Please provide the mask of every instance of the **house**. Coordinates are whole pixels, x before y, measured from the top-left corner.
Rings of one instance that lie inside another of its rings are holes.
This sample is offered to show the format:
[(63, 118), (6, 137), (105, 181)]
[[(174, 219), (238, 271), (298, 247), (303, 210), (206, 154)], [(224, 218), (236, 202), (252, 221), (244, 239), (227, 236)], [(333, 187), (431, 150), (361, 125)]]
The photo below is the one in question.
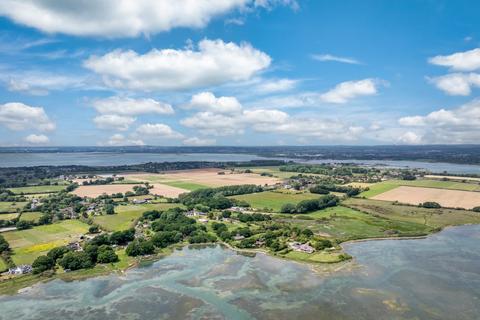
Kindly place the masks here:
[(69, 249), (75, 251), (81, 251), (83, 250), (79, 242), (72, 242), (65, 246)]
[(246, 238), (242, 235), (237, 234), (232, 238), (237, 241), (245, 239)]
[(265, 241), (262, 239), (258, 239), (257, 241), (256, 239), (255, 246), (260, 247), (264, 245), (265, 245)]
[(208, 223), (209, 220), (207, 219), (201, 218), (197, 220), (200, 222), (203, 223)]
[(310, 254), (314, 252), (316, 250), (307, 243), (303, 244), (302, 244), (298, 242), (293, 242), (288, 245), (295, 251), (298, 251), (308, 253)]
[(207, 214), (203, 212), (195, 210), (194, 208), (193, 210), (191, 210), (185, 213), (186, 216), (194, 217), (199, 216), (206, 216)]
[(20, 275), (30, 273), (32, 272), (32, 268), (31, 265), (21, 265), (14, 268), (10, 268), (8, 272), (9, 274), (14, 275)]
[(246, 208), (242, 207), (234, 206), (229, 209), (229, 210), (237, 212), (242, 212), (246, 211)]
[(40, 201), (38, 200), (40, 199), (35, 198), (33, 199), (32, 199), (31, 203), (30, 208), (33, 210), (37, 209), (39, 205), (41, 205)]
[(132, 202), (134, 204), (143, 204), (147, 203), (147, 200), (145, 199), (133, 199)]

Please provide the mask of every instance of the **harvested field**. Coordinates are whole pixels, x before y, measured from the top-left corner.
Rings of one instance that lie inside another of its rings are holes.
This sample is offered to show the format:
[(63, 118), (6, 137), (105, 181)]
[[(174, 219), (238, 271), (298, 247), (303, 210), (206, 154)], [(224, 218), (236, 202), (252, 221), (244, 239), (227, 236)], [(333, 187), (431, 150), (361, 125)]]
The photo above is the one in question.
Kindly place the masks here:
[(444, 179), (458, 181), (476, 181), (480, 182), (480, 178), (476, 177), (468, 177), (454, 176), (436, 175), (426, 175), (423, 177), (431, 179)]
[(187, 192), (189, 192), (189, 190), (176, 187), (163, 184), (152, 184), (153, 188), (149, 190), (151, 194), (168, 197), (171, 198), (175, 198), (179, 196), (177, 195)]
[[(123, 175), (126, 179), (140, 181), (144, 181), (152, 183), (160, 183), (165, 184), (183, 182), (188, 182), (192, 184), (208, 187), (216, 187), (234, 185), (250, 184), (261, 185), (272, 185), (282, 181), (279, 178), (263, 176), (253, 173), (232, 173), (228, 170), (214, 169), (200, 169), (196, 170), (187, 170), (173, 171), (162, 174), (141, 173), (139, 174), (127, 174)], [(218, 174), (222, 172), (225, 174)]]
[(99, 196), (105, 193), (109, 195), (121, 192), (122, 193), (129, 191), (133, 191), (133, 187), (137, 184), (118, 184), (114, 185), (110, 184), (111, 185), (98, 185), (80, 186), (71, 192), (81, 197), (89, 197), (94, 198)]
[(480, 192), (475, 192), (455, 190), (451, 190), (432, 188), (415, 187), (405, 186), (401, 186), (385, 192), (372, 197), (371, 199), (390, 201), (399, 201), (397, 202), (417, 205), (424, 202), (431, 201), (439, 203), (443, 207), (447, 207), (471, 209), (472, 208), (480, 205)]

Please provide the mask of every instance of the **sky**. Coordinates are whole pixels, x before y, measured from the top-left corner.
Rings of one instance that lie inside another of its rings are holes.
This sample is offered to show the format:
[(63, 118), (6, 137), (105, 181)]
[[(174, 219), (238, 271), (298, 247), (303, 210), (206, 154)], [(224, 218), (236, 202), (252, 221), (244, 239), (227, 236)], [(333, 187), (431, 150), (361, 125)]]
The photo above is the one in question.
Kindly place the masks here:
[(122, 146), (127, 145), (196, 146), (219, 145), (341, 145), (478, 143), (480, 136), (480, 21), (480, 1), (410, 0), (140, 0), (62, 0), (0, 0), (0, 146)]

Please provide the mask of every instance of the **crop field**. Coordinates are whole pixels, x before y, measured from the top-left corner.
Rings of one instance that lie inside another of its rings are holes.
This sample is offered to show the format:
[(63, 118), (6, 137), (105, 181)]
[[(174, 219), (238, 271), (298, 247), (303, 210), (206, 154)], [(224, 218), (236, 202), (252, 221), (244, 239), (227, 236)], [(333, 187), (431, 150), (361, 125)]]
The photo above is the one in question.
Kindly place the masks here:
[(14, 212), (18, 209), (23, 209), (27, 202), (0, 202), (0, 213), (7, 213)]
[(442, 179), (458, 181), (469, 181), (480, 182), (480, 178), (478, 177), (468, 177), (454, 176), (436, 175), (426, 175), (423, 177), (430, 179)]
[(174, 207), (184, 207), (180, 204), (170, 203), (158, 203), (156, 204), (148, 204), (132, 205), (132, 204), (115, 207), (116, 214), (110, 215), (94, 216), (93, 218), (94, 222), (98, 224), (103, 228), (110, 231), (114, 231), (125, 230), (133, 226), (136, 220), (141, 216), (144, 211), (153, 210), (163, 210)]
[(449, 189), (453, 190), (474, 191), (480, 191), (480, 185), (477, 183), (466, 183), (455, 181), (444, 181), (438, 180), (420, 179), (411, 181), (407, 180), (390, 180), (370, 185), (369, 190), (364, 192), (359, 195), (363, 197), (371, 198), (382, 193), (389, 191), (395, 188), (400, 186), (423, 187), (428, 188)]
[(94, 198), (99, 196), (105, 193), (106, 194), (124, 193), (128, 191), (133, 191), (134, 184), (128, 185), (130, 184), (118, 184), (114, 185), (110, 184), (111, 185), (96, 185), (80, 186), (71, 192), (81, 197), (89, 197)]
[(263, 173), (267, 173), (272, 175), (275, 177), (282, 179), (287, 179), (293, 176), (294, 176), (299, 174), (295, 172), (287, 172), (281, 171), (280, 172), (279, 167), (271, 166), (272, 167), (268, 166), (264, 167), (252, 167), (246, 168), (255, 173), (259, 174)]
[(42, 215), (42, 213), (40, 212), (23, 212), (20, 218), (20, 220), (30, 221), (37, 222), (38, 220)]
[(245, 201), (251, 205), (251, 207), (262, 210), (262, 209), (266, 209), (269, 211), (280, 212), (281, 208), (284, 204), (289, 203), (295, 204), (303, 200), (314, 199), (319, 198), (320, 195), (308, 193), (287, 193), (267, 191), (263, 192), (243, 195), (233, 196), (232, 198)]
[(78, 239), (82, 234), (86, 233), (88, 229), (88, 225), (78, 220), (65, 220), (60, 222), (49, 225), (38, 226), (31, 229), (6, 232), (2, 234), (9, 243), (13, 251), (12, 257), (14, 262), (18, 265), (21, 264), (31, 264), (35, 258), (40, 255), (45, 254), (54, 247), (67, 244), (67, 243)]
[(44, 186), (33, 186), (25, 187), (9, 188), (9, 191), (10, 190), (16, 194), (38, 194), (53, 193), (61, 191), (65, 189), (67, 187), (64, 185), (46, 185)]
[(280, 179), (273, 177), (268, 177), (253, 173), (232, 173), (228, 170), (214, 169), (197, 169), (195, 170), (188, 170), (172, 171), (160, 174), (142, 173), (144, 174), (128, 174), (122, 175), (127, 179), (139, 181), (145, 181), (153, 183), (158, 183), (167, 184), (172, 182), (177, 184), (180, 182), (186, 182), (200, 186), (211, 187), (216, 187), (232, 185), (250, 184), (263, 185), (271, 185), (281, 181)]
[(18, 217), (19, 213), (0, 213), (0, 220), (10, 220), (14, 219)]
[(425, 224), (431, 227), (444, 227), (450, 225), (460, 225), (472, 223), (480, 223), (480, 214), (471, 211), (463, 210), (441, 208), (437, 209), (430, 209), (414, 206), (400, 205), (389, 202), (376, 200), (366, 199), (351, 198), (343, 202), (344, 204), (350, 207), (369, 214), (395, 220), (413, 222), (421, 224)]
[(171, 198), (175, 198), (179, 195), (186, 192), (189, 192), (189, 190), (185, 188), (182, 188), (169, 185), (165, 184), (156, 183), (151, 185), (154, 187), (149, 190), (150, 193), (155, 195), (167, 197)]
[(161, 183), (164, 185), (183, 189), (188, 191), (192, 191), (204, 188), (208, 188), (208, 186), (203, 185), (186, 181), (168, 181)]
[(451, 190), (432, 188), (413, 187), (405, 186), (401, 186), (396, 188), (372, 197), (370, 199), (389, 201), (396, 201), (403, 203), (417, 205), (424, 202), (430, 201), (439, 203), (443, 207), (471, 209), (476, 206), (480, 206), (480, 192), (476, 192), (455, 190)]

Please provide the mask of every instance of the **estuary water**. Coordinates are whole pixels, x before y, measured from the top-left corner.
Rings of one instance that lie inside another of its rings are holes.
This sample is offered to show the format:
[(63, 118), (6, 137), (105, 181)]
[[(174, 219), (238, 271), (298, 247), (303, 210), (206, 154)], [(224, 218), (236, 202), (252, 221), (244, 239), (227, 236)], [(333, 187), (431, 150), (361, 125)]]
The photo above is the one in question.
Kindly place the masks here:
[(460, 319), (478, 319), (480, 311), (480, 225), (449, 228), (424, 240), (385, 240), (345, 244), (346, 251), (356, 257), (353, 268), (326, 275), (313, 271), (311, 266), (282, 260), (261, 254), (245, 256), (220, 246), (198, 247), (186, 247), (157, 262), (130, 270), (123, 275), (111, 275), (66, 283), (60, 280), (37, 285), (14, 296), (0, 296), (0, 319), (249, 319)]

